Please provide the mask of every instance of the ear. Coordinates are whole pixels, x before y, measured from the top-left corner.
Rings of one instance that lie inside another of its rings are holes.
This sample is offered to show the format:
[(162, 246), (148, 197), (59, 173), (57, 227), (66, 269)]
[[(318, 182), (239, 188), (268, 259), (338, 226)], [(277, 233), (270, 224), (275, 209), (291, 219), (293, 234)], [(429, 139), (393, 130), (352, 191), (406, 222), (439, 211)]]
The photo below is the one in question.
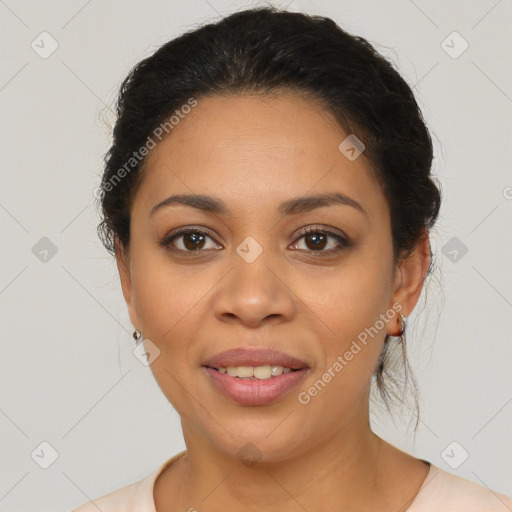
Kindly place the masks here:
[(115, 242), (115, 250), (116, 262), (119, 273), (123, 295), (126, 302), (130, 319), (133, 326), (138, 330), (140, 330), (138, 316), (135, 305), (135, 294), (133, 288), (130, 272), (130, 260), (129, 255), (125, 253), (122, 245), (116, 237)]
[[(423, 286), (431, 261), (431, 251), (428, 231), (424, 230), (416, 246), (410, 255), (401, 258), (396, 269), (393, 287), (393, 293), (389, 307), (396, 311), (396, 303), (400, 304), (402, 308), (400, 312), (406, 317), (412, 312), (419, 299)], [(390, 335), (395, 336), (401, 331), (401, 317), (397, 314), (394, 320), (388, 323), (386, 332)], [(391, 307), (395, 304), (394, 308)]]

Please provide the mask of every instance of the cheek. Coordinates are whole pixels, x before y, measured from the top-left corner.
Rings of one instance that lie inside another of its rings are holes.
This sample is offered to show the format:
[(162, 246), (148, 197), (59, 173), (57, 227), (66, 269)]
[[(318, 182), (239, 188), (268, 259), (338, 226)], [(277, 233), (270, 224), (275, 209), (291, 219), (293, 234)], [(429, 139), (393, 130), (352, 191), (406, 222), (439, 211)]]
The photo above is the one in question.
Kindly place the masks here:
[(325, 408), (335, 410), (342, 415), (349, 410), (353, 410), (368, 388), (382, 349), (385, 335), (385, 322), (379, 317), (387, 311), (391, 290), (391, 280), (390, 271), (392, 262), (391, 253), (367, 247), (356, 252), (326, 278), (319, 280), (319, 275), (310, 277), (304, 283), (304, 297), (311, 297), (306, 305), (316, 313), (313, 317), (322, 333), (319, 338), (323, 355), (322, 366), (318, 368), (308, 383), (305, 399), (312, 398), (312, 410), (318, 410), (319, 415)]
[(192, 380), (197, 360), (197, 345), (198, 333), (204, 320), (204, 312), (200, 314), (205, 296), (211, 288), (211, 284), (197, 268), (173, 265), (164, 256), (156, 254), (160, 251), (141, 252), (133, 259), (134, 265), (132, 272), (136, 293), (136, 306), (145, 340), (150, 340), (158, 349), (158, 356), (152, 361), (150, 368), (155, 380), (166, 398), (180, 414), (185, 414), (190, 408), (191, 401), (190, 394), (193, 390)]
[(337, 428), (359, 409), (358, 405), (365, 398), (382, 349), (385, 332), (385, 323), (378, 317), (386, 311), (388, 298), (387, 292), (387, 280), (382, 278), (384, 273), (378, 271), (378, 265), (371, 270), (367, 265), (353, 265), (348, 272), (341, 272), (327, 280), (322, 292), (316, 292), (315, 304), (308, 302), (307, 306), (316, 312), (315, 319), (318, 329), (322, 330), (319, 340), (323, 354), (322, 363), (314, 372), (302, 388), (299, 400), (309, 417), (329, 417), (334, 421), (326, 421), (322, 428), (328, 429)]
[[(341, 349), (347, 342), (356, 338), (361, 331), (375, 324), (380, 314), (385, 312), (388, 306), (391, 289), (391, 283), (388, 266), (383, 263), (383, 258), (354, 254), (344, 264), (335, 269), (326, 276), (321, 277), (318, 273), (302, 279), (302, 289), (301, 298), (323, 323), (325, 332), (339, 340), (335, 349)], [(381, 330), (382, 326), (380, 322), (377, 327)]]
[(167, 340), (173, 338), (177, 333), (190, 332), (184, 327), (197, 324), (197, 317), (201, 304), (201, 299), (205, 297), (211, 287), (201, 270), (195, 264), (185, 265), (173, 265), (163, 250), (139, 250), (133, 259), (132, 275), (135, 291), (136, 306), (142, 326), (146, 331), (148, 337), (153, 337), (163, 343)]

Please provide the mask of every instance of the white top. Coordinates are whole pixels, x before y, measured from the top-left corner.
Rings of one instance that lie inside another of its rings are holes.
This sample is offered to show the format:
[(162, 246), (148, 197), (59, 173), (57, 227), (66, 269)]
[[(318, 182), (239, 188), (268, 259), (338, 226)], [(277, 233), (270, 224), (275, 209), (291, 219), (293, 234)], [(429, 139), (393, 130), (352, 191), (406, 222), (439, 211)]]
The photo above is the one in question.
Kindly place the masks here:
[[(430, 470), (411, 505), (405, 512), (512, 512), (512, 498), (450, 473), (430, 463)], [(184, 450), (165, 462), (152, 473), (143, 479), (128, 485), (90, 502), (85, 503), (71, 512), (125, 512), (156, 512), (153, 494), (154, 484), (159, 474), (175, 460), (186, 453)]]

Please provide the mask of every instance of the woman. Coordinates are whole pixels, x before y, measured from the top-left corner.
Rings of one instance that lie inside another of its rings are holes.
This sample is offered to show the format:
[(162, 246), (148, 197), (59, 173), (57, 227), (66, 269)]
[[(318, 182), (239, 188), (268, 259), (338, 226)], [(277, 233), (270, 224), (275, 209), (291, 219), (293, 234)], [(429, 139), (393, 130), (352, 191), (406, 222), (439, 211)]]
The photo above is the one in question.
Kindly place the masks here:
[(401, 451), (372, 432), (369, 420), (369, 393), (375, 383), (387, 405), (401, 396), (395, 385), (401, 377), (391, 370), (393, 354), (400, 354), (407, 378), (406, 320), (415, 307), (432, 265), (429, 236), (440, 209), (440, 193), (431, 174), (432, 142), (411, 90), (390, 64), (363, 39), (348, 34), (329, 19), (267, 8), (242, 11), (174, 39), (136, 66), (121, 86), (113, 144), (108, 154), (102, 184), (100, 237), (116, 259), (135, 337), (163, 393), (179, 413), (187, 449), (168, 460), (147, 477), (78, 508), (76, 512), (92, 511), (259, 510), (441, 511), (512, 511), (512, 500)]

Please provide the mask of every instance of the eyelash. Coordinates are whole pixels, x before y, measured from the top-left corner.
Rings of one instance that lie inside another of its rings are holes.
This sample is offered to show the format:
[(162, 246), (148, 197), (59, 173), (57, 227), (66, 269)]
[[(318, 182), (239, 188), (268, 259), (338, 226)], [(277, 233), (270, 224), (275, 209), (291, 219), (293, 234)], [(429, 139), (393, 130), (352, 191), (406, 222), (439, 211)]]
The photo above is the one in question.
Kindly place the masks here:
[[(320, 234), (329, 236), (334, 238), (340, 242), (341, 246), (333, 249), (316, 251), (312, 250), (301, 250), (304, 252), (315, 257), (322, 257), (331, 255), (351, 246), (351, 242), (345, 237), (327, 230), (316, 229), (310, 227), (300, 233), (293, 245), (297, 245), (298, 241), (310, 234)], [(202, 230), (188, 227), (186, 228), (182, 228), (166, 237), (160, 243), (160, 245), (167, 249), (193, 256), (197, 253), (209, 251), (209, 249), (188, 250), (178, 249), (169, 245), (175, 240), (185, 234), (194, 233), (207, 236), (213, 240), (213, 236)]]

